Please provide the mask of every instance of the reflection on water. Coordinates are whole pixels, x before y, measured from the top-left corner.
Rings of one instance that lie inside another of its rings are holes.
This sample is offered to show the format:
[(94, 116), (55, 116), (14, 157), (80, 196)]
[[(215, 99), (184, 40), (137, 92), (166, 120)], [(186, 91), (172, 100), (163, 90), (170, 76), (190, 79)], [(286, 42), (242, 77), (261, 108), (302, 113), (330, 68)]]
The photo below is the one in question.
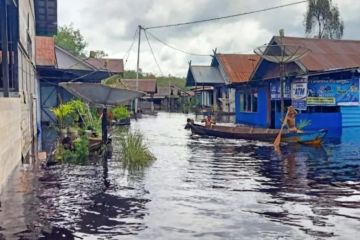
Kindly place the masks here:
[(171, 114), (161, 113), (156, 117), (148, 117), (132, 123), (132, 129), (143, 131), (151, 149), (158, 159), (151, 168), (137, 175), (130, 175), (121, 168), (115, 135), (113, 156), (104, 162), (93, 163), (86, 166), (54, 166), (47, 169), (37, 170), (36, 166), (28, 166), (18, 170), (14, 175), (6, 191), (0, 198), (0, 239), (99, 239), (297, 239), (353, 239), (360, 230), (360, 149), (354, 133), (357, 129), (351, 130), (351, 136), (344, 135), (340, 143), (330, 141), (320, 148), (315, 148), (298, 145), (283, 147), (281, 152), (275, 152), (270, 144), (259, 142), (192, 137), (183, 128), (188, 116), (180, 114)]

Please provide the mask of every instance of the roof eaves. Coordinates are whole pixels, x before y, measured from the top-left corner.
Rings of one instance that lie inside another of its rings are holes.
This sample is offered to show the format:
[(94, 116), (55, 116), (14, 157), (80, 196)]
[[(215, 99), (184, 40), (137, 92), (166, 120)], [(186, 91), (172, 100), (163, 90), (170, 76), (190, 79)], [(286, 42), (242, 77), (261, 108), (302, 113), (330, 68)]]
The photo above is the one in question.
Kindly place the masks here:
[(61, 46), (55, 45), (55, 49), (58, 49), (67, 55), (75, 59), (85, 65), (91, 68), (93, 69), (91, 70), (98, 70), (97, 68), (90, 64), (85, 61), (87, 60), (84, 60), (74, 55), (65, 49), (60, 47)]
[(220, 57), (218, 57), (222, 54), (221, 53), (217, 53), (215, 56), (216, 59), (219, 64), (219, 69), (221, 76), (224, 80), (226, 85), (229, 84), (231, 84), (231, 82), (228, 77), (226, 73), (225, 72), (223, 64), (223, 62), (222, 62)]

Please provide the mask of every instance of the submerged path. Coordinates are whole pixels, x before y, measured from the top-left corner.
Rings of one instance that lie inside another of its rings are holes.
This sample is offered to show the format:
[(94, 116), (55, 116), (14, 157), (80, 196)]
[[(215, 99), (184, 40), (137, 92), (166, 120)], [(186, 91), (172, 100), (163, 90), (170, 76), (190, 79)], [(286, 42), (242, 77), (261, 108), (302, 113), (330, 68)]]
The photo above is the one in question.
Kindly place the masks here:
[(131, 175), (122, 169), (118, 160), (118, 150), (114, 139), (114, 154), (106, 166), (99, 164), (90, 164), (86, 166), (55, 166), (45, 169), (34, 166), (22, 166), (17, 169), (0, 198), (0, 239), (183, 239), (357, 239), (360, 228), (360, 129), (344, 129), (343, 138), (328, 142), (321, 148), (299, 146), (283, 148), (280, 155), (274, 152), (271, 145), (259, 142), (250, 142), (235, 140), (191, 138), (190, 133), (184, 130), (187, 115), (179, 114), (160, 113), (157, 117), (146, 117), (132, 123), (131, 129), (141, 131), (147, 140), (149, 146), (158, 159), (152, 166), (142, 173)]

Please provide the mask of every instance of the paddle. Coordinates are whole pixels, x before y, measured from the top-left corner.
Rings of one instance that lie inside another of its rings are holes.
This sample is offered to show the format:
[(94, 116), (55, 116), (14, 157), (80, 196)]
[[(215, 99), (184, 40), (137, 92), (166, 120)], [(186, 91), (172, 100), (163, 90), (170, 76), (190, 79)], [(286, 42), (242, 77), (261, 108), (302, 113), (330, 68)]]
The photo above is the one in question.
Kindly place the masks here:
[(289, 111), (289, 109), (288, 109), (285, 117), (282, 123), (282, 125), (280, 130), (273, 144), (274, 144), (275, 147), (279, 147), (281, 141), (281, 137), (283, 129), (286, 124), (287, 119)]

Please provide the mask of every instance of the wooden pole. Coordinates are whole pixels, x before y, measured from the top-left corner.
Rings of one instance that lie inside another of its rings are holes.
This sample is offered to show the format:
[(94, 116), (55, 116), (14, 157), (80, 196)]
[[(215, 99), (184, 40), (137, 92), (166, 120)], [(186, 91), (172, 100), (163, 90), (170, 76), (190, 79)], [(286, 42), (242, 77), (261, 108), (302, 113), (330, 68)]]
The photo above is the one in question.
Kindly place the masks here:
[[(138, 27), (139, 34), (138, 32), (138, 46), (137, 59), (137, 63), (136, 80), (136, 91), (140, 90), (139, 89), (139, 83), (138, 78), (139, 80), (140, 64), (140, 56), (141, 38), (141, 33), (142, 27), (140, 24)], [(134, 109), (136, 115), (138, 111), (138, 98), (136, 98), (135, 100)]]
[(274, 142), (274, 146), (277, 147), (279, 147), (281, 142), (281, 137), (283, 129), (284, 128), (286, 124), (289, 111), (290, 110), (288, 110), (284, 119), (283, 120), (281, 128)]
[(105, 108), (107, 107), (103, 108), (102, 113), (102, 138), (103, 144), (107, 144), (108, 138), (108, 132), (107, 128), (108, 124), (107, 115), (107, 108)]
[(284, 80), (284, 63), (280, 63), (280, 90), (281, 106), (281, 119), (283, 120), (285, 108), (284, 97), (285, 93), (284, 95), (284, 84), (286, 84)]

